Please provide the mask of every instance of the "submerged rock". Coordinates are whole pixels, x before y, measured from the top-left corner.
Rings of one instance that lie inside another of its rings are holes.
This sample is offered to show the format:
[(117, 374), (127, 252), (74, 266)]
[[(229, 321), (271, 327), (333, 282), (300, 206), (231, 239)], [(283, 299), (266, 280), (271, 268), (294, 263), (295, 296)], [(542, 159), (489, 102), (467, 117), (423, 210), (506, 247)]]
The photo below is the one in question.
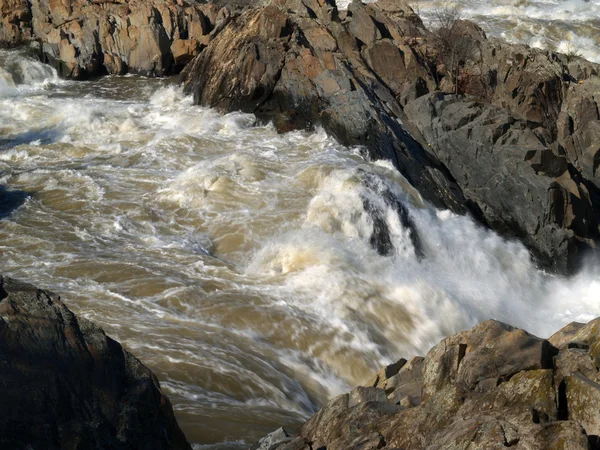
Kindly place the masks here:
[[(600, 318), (585, 325), (569, 325), (552, 337), (552, 342), (563, 342), (559, 348), (522, 330), (491, 320), (443, 340), (423, 358), (403, 359), (382, 369), (369, 387), (361, 387), (332, 400), (302, 426), (293, 440), (299, 449), (325, 448), (329, 449), (501, 449), (505, 448), (573, 450), (595, 448), (600, 430), (600, 381), (599, 368), (592, 349), (599, 345), (600, 337), (598, 330)], [(577, 343), (577, 347), (569, 346), (562, 337)]]
[(35, 448), (191, 449), (177, 423), (169, 400), (161, 391), (159, 383), (153, 373), (137, 359), (104, 333), (102, 329), (87, 320), (77, 317), (62, 303), (57, 295), (18, 281), (0, 276), (0, 399), (0, 447), (15, 449)]

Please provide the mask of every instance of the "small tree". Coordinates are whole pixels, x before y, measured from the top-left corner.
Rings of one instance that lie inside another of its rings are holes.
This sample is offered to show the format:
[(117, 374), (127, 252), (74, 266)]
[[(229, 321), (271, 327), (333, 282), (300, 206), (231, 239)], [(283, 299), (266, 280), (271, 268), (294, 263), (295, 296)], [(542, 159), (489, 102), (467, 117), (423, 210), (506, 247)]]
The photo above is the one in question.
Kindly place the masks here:
[(462, 13), (462, 9), (456, 2), (446, 1), (433, 9), (433, 15), (434, 27), (433, 34), (436, 41), (438, 52), (438, 57), (445, 66), (450, 76), (456, 94), (459, 94), (459, 79), (461, 66), (468, 59), (472, 57), (477, 47), (477, 41), (463, 28)]

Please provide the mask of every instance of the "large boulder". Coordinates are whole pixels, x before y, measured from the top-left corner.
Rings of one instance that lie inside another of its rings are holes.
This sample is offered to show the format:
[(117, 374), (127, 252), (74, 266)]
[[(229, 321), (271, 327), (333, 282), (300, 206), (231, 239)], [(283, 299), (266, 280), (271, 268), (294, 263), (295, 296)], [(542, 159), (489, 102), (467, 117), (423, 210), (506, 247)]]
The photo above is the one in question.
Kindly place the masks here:
[[(557, 54), (488, 39), (478, 26), (463, 20), (456, 24), (456, 36), (474, 50), (464, 56), (456, 78), (448, 72), (438, 36), (425, 29), (419, 18), (403, 0), (382, 0), (367, 5), (354, 0), (345, 12), (339, 12), (331, 0), (274, 0), (270, 5), (249, 10), (232, 20), (184, 70), (185, 89), (200, 104), (215, 107), (222, 111), (242, 110), (272, 121), (280, 131), (320, 125), (345, 145), (362, 146), (371, 158), (391, 160), (428, 201), (461, 214), (468, 213), (496, 231), (524, 241), (542, 267), (561, 273), (576, 271), (583, 252), (594, 251), (600, 238), (597, 218), (600, 212), (600, 195), (595, 181), (597, 160), (594, 136), (598, 125), (594, 88), (597, 78), (597, 66), (583, 62), (569, 64)], [(461, 95), (442, 94), (447, 87)], [(570, 71), (586, 79), (578, 81)]]
[(451, 172), (468, 200), (480, 205), (485, 222), (493, 229), (520, 239), (527, 245), (542, 264), (559, 272), (575, 271), (580, 260), (580, 252), (593, 247), (598, 239), (598, 204), (589, 190), (590, 186), (564, 155), (546, 146), (542, 137), (528, 126), (527, 122), (514, 116), (509, 110), (490, 104), (466, 100), (453, 95), (432, 92), (406, 105), (406, 112), (438, 158)]
[(76, 317), (61, 301), (57, 295), (18, 281), (0, 276), (0, 394), (2, 405), (0, 409), (0, 447), (13, 449), (42, 448), (104, 448), (121, 449), (142, 448), (165, 449), (191, 449), (177, 423), (169, 400), (161, 391), (159, 383), (152, 372), (118, 343), (105, 335), (102, 329), (87, 320)]
[[(490, 450), (507, 448), (546, 450), (582, 450), (598, 448), (597, 437), (600, 433), (600, 376), (591, 351), (600, 339), (599, 328), (600, 318), (585, 325), (567, 326), (551, 339), (559, 348), (522, 330), (494, 321), (486, 321), (472, 329), (459, 333), (440, 342), (424, 358), (403, 359), (382, 369), (373, 382), (376, 386), (358, 388), (329, 402), (300, 428), (296, 437), (285, 435), (285, 444), (271, 448), (388, 449)], [(421, 385), (419, 402), (398, 401), (398, 397), (388, 396), (386, 406), (386, 392), (403, 388), (417, 393)]]

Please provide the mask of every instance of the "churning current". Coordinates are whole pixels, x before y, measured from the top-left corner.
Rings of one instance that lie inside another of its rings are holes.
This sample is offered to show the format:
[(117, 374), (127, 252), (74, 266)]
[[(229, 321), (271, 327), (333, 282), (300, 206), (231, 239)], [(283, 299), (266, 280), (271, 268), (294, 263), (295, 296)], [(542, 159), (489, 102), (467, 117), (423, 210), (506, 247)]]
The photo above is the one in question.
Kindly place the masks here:
[(324, 401), (362, 382), (382, 365), (401, 357), (424, 353), (441, 338), (492, 317), (546, 336), (572, 320), (586, 321), (600, 314), (600, 269), (591, 266), (570, 280), (553, 277), (536, 270), (525, 248), (478, 227), (471, 219), (433, 208), (388, 163), (366, 161), (357, 149), (343, 148), (321, 131), (277, 134), (272, 126), (256, 125), (253, 116), (235, 113), (224, 115), (194, 105), (170, 82), (133, 77), (109, 77), (93, 82), (60, 81), (53, 70), (17, 52), (0, 53), (0, 272), (58, 292), (75, 312), (96, 322), (155, 371), (189, 440), (199, 448), (246, 448), (253, 440), (282, 425), (293, 427), (315, 412)]

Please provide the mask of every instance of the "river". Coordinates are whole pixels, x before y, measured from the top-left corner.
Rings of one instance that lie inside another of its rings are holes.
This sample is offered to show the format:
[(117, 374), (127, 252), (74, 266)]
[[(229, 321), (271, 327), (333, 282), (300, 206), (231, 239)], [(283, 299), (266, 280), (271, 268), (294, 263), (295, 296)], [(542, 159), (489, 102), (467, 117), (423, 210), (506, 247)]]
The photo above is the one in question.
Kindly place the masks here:
[[(309, 418), (326, 400), (366, 380), (379, 367), (402, 356), (422, 354), (443, 337), (493, 317), (546, 337), (571, 320), (586, 321), (600, 315), (600, 269), (589, 265), (570, 280), (537, 271), (525, 247), (479, 227), (471, 219), (433, 208), (387, 163), (366, 161), (359, 150), (342, 147), (320, 130), (278, 135), (271, 125), (257, 124), (253, 116), (237, 113), (224, 115), (194, 105), (173, 81), (132, 77), (110, 77), (88, 82), (61, 81), (54, 70), (17, 51), (0, 51), (0, 200), (0, 272), (57, 292), (75, 312), (96, 322), (155, 371), (185, 433), (196, 448), (239, 449), (283, 424), (291, 428)], [(389, 234), (392, 251), (383, 257), (371, 245), (374, 223), (373, 209)], [(405, 207), (415, 230), (405, 226), (393, 205), (385, 201), (382, 192)]]

